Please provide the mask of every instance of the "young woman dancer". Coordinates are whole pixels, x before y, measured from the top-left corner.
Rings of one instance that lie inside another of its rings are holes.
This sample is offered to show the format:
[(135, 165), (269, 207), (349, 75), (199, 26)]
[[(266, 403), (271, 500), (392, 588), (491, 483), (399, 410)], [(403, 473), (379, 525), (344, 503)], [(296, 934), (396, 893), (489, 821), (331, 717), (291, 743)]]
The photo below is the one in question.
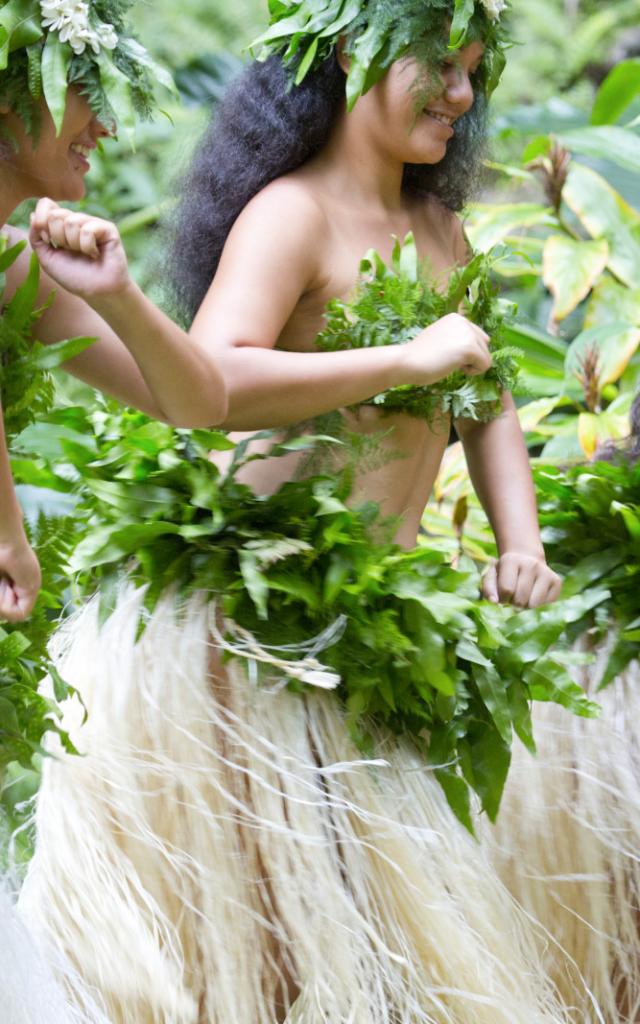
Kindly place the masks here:
[[(45, 196), (71, 201), (82, 198), (91, 151), (123, 121), (128, 127), (133, 109), (150, 112), (154, 103), (153, 80), (167, 81), (167, 76), (128, 32), (124, 16), (132, 2), (35, 0), (22, 5), (2, 4), (6, 49), (0, 74), (0, 225), (11, 246), (25, 241), (23, 233), (5, 222), (24, 199)], [(53, 301), (35, 325), (34, 337), (45, 344), (76, 336), (94, 336), (98, 342), (70, 361), (65, 368), (87, 382), (154, 416), (188, 425), (190, 418), (190, 395), (196, 385), (208, 403), (208, 424), (219, 423), (227, 411), (224, 385), (217, 367), (198, 346), (185, 344), (185, 335), (129, 282), (123, 250), (115, 254), (108, 234), (97, 262), (84, 264), (80, 278), (76, 260), (76, 283), (82, 283), (86, 301), (80, 301), (43, 272), (36, 306), (41, 306), (53, 292)], [(24, 532), (22, 514), (12, 483), (3, 421), (0, 413), (0, 619), (16, 621), (30, 614), (40, 586), (40, 568)], [(30, 254), (28, 246), (6, 271), (5, 304), (28, 274)], [(72, 215), (67, 224), (82, 252), (95, 256), (86, 231)], [(50, 217), (48, 239), (58, 244), (58, 222)], [(46, 266), (53, 271), (65, 256), (52, 251)], [(100, 286), (110, 285), (110, 296), (100, 295)]]
[[(525, 926), (477, 846), (453, 816), (434, 776), (410, 742), (377, 731), (378, 757), (367, 763), (349, 735), (343, 709), (333, 695), (258, 687), (238, 661), (221, 664), (223, 621), (202, 592), (179, 607), (172, 592), (163, 596), (135, 642), (143, 592), (125, 584), (114, 614), (102, 628), (92, 601), (59, 637), (60, 668), (80, 691), (90, 713), (86, 727), (69, 711), (68, 724), (85, 758), (47, 763), (38, 811), (38, 847), (22, 896), (22, 910), (97, 988), (112, 1021), (269, 1024), (275, 1021), (344, 1024), (526, 1024), (564, 1020), (539, 970)], [(425, 354), (416, 342), (397, 348), (329, 354), (313, 351), (327, 299), (352, 292), (363, 252), (373, 245), (388, 257), (393, 236), (413, 231), (421, 253), (441, 276), (467, 257), (461, 229), (449, 208), (462, 202), (489, 60), (498, 56), (494, 3), (478, 4), (452, 53), (446, 45), (459, 20), (452, 3), (409, 3), (394, 7), (357, 3), (320, 46), (329, 52), (303, 83), (293, 88), (278, 56), (249, 68), (229, 96), (194, 160), (172, 258), (178, 293), (188, 313), (200, 305), (191, 334), (204, 345), (213, 345), (229, 386), (229, 425), (242, 429), (285, 426), (357, 402), (356, 373), (368, 374), (369, 395), (382, 388), (381, 366), (392, 384), (434, 382), (458, 367), (481, 373), (491, 363), (485, 335), (456, 314), (424, 330)], [(491, 517), (501, 552), (495, 576), (484, 583), (487, 595), (533, 606), (557, 595), (558, 580), (543, 561), (527, 459), (512, 403), (505, 395), (503, 415), (489, 424), (459, 423), (478, 489)], [(419, 520), (448, 437), (448, 424), (433, 428), (400, 414), (381, 421), (370, 409), (342, 412), (352, 432), (384, 432), (378, 467), (361, 468), (354, 490), (401, 520), (396, 540), (407, 548), (415, 544)], [(376, 11), (393, 35), (382, 67), (368, 54), (369, 88), (347, 113), (344, 88)], [(301, 469), (296, 455), (250, 462), (242, 477), (258, 493), (272, 493)]]

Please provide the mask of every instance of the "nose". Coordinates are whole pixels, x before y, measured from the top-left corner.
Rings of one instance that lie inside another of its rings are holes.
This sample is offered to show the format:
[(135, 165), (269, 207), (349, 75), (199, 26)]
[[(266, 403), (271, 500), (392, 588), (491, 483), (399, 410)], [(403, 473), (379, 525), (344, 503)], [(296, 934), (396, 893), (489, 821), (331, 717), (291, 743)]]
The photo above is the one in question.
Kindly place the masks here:
[(451, 66), (446, 69), (444, 76), (445, 89), (444, 96), (446, 101), (463, 113), (470, 109), (474, 101), (474, 93), (468, 72), (460, 66)]
[(92, 138), (96, 140), (100, 138), (109, 137), (113, 136), (115, 133), (115, 124), (110, 127), (108, 127), (96, 117), (91, 120), (90, 131)]

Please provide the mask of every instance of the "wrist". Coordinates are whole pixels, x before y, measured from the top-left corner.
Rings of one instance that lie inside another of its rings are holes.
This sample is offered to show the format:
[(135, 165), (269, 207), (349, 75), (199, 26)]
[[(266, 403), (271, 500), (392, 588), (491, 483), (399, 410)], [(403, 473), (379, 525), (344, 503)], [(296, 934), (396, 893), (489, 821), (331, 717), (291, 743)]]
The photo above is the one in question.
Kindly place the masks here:
[(106, 292), (86, 294), (82, 297), (92, 309), (106, 320), (115, 315), (126, 313), (131, 306), (137, 302), (139, 289), (133, 280), (128, 275), (125, 280)]
[(519, 555), (533, 558), (546, 563), (546, 555), (543, 547), (541, 543), (524, 543), (521, 541), (510, 544), (498, 544), (498, 549), (499, 557), (501, 558), (507, 555)]
[(24, 545), (28, 545), (28, 541), (24, 527), (22, 512), (18, 505), (17, 513), (13, 511), (8, 515), (3, 514), (0, 520), (0, 546), (5, 546), (18, 547)]

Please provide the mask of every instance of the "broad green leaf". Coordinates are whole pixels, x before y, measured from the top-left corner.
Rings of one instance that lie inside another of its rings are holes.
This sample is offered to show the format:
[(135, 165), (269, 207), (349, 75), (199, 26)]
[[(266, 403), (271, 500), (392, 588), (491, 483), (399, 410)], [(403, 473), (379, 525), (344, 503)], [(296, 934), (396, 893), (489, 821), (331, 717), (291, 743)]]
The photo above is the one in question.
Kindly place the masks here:
[(503, 330), (503, 336), (506, 344), (512, 345), (520, 350), (522, 354), (519, 360), (520, 373), (523, 386), (527, 391), (540, 396), (557, 396), (564, 388), (564, 363), (566, 352), (566, 343), (547, 333), (535, 324), (520, 322), (507, 325)]
[(610, 510), (612, 514), (619, 514), (623, 520), (631, 538), (636, 541), (640, 539), (640, 520), (637, 507), (633, 508), (626, 504), (616, 501), (612, 501)]
[(8, 65), (9, 52), (34, 44), (41, 38), (43, 33), (40, 20), (40, 8), (37, 0), (11, 0), (0, 8), (0, 71), (4, 71)]
[(474, 788), (480, 797), (483, 809), (492, 822), (496, 820), (511, 760), (510, 744), (504, 741), (499, 732), (494, 728), (486, 727), (482, 734), (471, 746), (471, 757), (474, 779)]
[(618, 120), (624, 111), (640, 92), (640, 58), (634, 58), (618, 63), (604, 80), (596, 96), (592, 110), (591, 119), (592, 124), (596, 125), (613, 124)]
[(552, 319), (557, 322), (567, 317), (588, 294), (606, 267), (609, 255), (609, 247), (605, 238), (592, 241), (578, 241), (565, 235), (550, 235), (545, 242), (543, 258), (543, 281), (554, 297)]
[(560, 400), (560, 396), (552, 396), (554, 397), (538, 399), (521, 406), (517, 410), (521, 428), (524, 433), (533, 431), (543, 419), (544, 420), (555, 409)]
[(562, 145), (570, 151), (594, 158), (612, 161), (634, 173), (640, 173), (640, 138), (628, 129), (615, 126), (596, 126), (560, 133), (559, 138)]
[(609, 274), (605, 274), (596, 284), (592, 292), (587, 306), (583, 325), (584, 329), (623, 321), (640, 328), (640, 286), (631, 288), (621, 284)]
[(474, 665), (473, 675), (483, 700), (504, 743), (510, 745), (512, 738), (512, 722), (507, 689), (504, 682), (493, 665), (490, 662), (487, 666)]
[(470, 20), (474, 12), (474, 0), (455, 0), (454, 13), (451, 25), (449, 45), (449, 49), (458, 49), (461, 45), (464, 39), (468, 26)]
[(630, 287), (637, 288), (640, 280), (640, 214), (621, 197), (601, 175), (583, 165), (573, 162), (563, 192), (563, 199), (594, 239), (606, 238), (610, 248), (608, 265), (614, 275)]
[(108, 51), (102, 50), (96, 59), (100, 70), (101, 81), (116, 119), (118, 130), (122, 129), (125, 133), (132, 148), (134, 148), (134, 138), (136, 123), (136, 117), (130, 81), (115, 65)]
[(42, 76), (43, 94), (55, 125), (56, 135), (60, 135), (66, 107), (67, 78), (71, 52), (68, 45), (61, 43), (57, 33), (51, 32), (47, 35), (42, 57)]
[(559, 227), (557, 221), (549, 208), (535, 203), (510, 203), (506, 204), (471, 204), (469, 211), (469, 217), (465, 224), (466, 230), (473, 248), (483, 252), (487, 252), (515, 231), (524, 227), (543, 226)]

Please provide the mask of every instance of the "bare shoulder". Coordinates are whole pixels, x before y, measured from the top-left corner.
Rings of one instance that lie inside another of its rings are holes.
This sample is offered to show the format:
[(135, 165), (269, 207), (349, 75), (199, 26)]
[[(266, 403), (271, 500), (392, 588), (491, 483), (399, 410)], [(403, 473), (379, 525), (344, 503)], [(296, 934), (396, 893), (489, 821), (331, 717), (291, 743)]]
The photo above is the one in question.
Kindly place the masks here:
[(259, 268), (262, 276), (266, 273), (281, 274), (286, 267), (287, 275), (294, 279), (302, 291), (314, 287), (321, 263), (320, 251), (323, 237), (327, 234), (325, 213), (310, 189), (292, 174), (274, 180), (257, 194), (241, 212), (231, 230), (224, 249), (217, 278), (226, 283), (230, 274), (235, 275), (241, 264), (244, 276), (250, 275), (252, 266)]
[(320, 229), (326, 224), (326, 215), (314, 192), (302, 178), (293, 173), (276, 179), (260, 191), (247, 205), (237, 221), (251, 221), (253, 225), (261, 221), (271, 224), (276, 223), (282, 235), (295, 236), (303, 232)]

